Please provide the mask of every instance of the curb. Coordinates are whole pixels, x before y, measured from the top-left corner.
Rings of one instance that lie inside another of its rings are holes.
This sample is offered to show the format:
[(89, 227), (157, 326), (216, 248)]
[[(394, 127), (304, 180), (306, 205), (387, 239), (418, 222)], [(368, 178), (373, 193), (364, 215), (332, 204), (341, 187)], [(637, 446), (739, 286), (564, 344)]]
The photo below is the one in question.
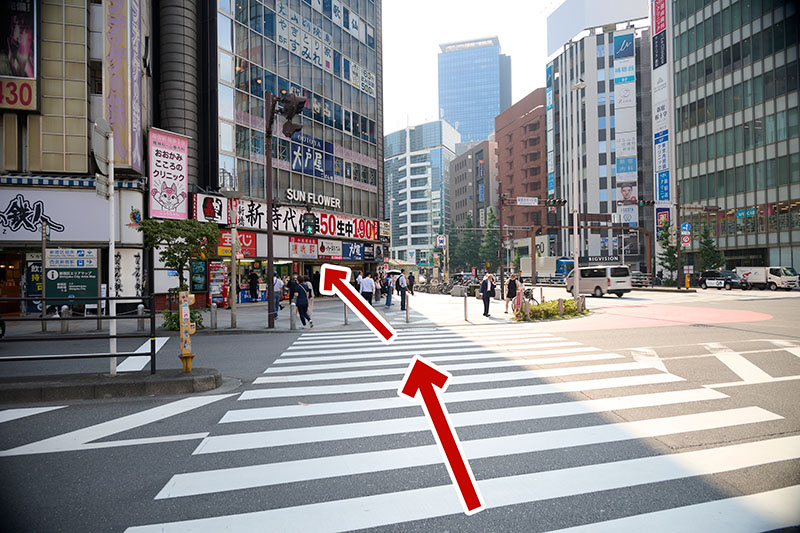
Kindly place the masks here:
[(113, 377), (108, 374), (72, 374), (48, 376), (29, 376), (0, 379), (0, 403), (41, 402), (100, 399), (145, 396), (182, 394), (210, 391), (222, 385), (222, 374), (216, 369), (195, 368), (191, 374), (184, 374), (180, 369), (158, 370), (154, 376), (147, 371), (119, 374)]

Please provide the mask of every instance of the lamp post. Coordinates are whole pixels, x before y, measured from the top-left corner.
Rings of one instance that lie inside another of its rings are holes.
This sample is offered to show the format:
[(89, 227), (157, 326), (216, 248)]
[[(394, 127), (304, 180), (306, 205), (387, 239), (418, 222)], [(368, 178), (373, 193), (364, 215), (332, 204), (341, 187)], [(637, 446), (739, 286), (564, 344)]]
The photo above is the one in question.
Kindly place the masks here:
[(574, 127), (575, 132), (573, 149), (574, 155), (574, 160), (572, 186), (573, 216), (573, 277), (574, 281), (573, 288), (573, 294), (576, 300), (579, 298), (580, 286), (579, 257), (579, 219), (578, 215), (579, 207), (578, 183), (579, 151), (578, 149), (580, 136), (580, 121), (578, 91), (585, 88), (586, 84), (579, 77), (579, 82), (572, 86), (573, 106), (575, 120)]

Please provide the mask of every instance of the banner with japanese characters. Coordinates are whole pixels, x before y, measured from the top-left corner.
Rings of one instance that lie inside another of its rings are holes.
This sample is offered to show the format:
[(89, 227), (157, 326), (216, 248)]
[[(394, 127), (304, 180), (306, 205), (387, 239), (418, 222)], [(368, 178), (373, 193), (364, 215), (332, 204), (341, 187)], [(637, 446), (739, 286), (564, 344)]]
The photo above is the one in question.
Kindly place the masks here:
[(188, 217), (187, 185), (188, 175), (187, 161), (188, 157), (188, 138), (181, 135), (157, 129), (151, 128), (148, 138), (150, 169), (149, 175), (150, 193), (150, 218), (184, 219)]
[(289, 258), (314, 259), (318, 259), (318, 248), (317, 239), (304, 237), (289, 237)]

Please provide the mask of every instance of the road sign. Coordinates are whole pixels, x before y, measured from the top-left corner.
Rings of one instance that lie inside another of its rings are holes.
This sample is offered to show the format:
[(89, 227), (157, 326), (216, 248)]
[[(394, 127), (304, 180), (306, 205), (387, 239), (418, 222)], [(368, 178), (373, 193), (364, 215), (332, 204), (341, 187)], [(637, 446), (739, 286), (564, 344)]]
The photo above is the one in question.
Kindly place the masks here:
[(516, 197), (516, 204), (519, 206), (538, 206), (538, 197)]
[(96, 249), (48, 249), (46, 256), (46, 274), (45, 287), (48, 305), (58, 305), (70, 303), (75, 303), (81, 305), (88, 302), (84, 300), (78, 301), (70, 301), (71, 298), (82, 297), (96, 297), (98, 288), (98, 254)]
[(691, 224), (687, 222), (685, 222), (681, 224), (681, 230), (683, 233), (687, 233), (691, 232)]
[(99, 171), (106, 177), (108, 174), (108, 162), (109, 160), (107, 152), (107, 135), (112, 132), (110, 125), (103, 119), (98, 119), (92, 131), (92, 148)]
[(95, 190), (97, 195), (103, 198), (108, 198), (109, 194), (109, 182), (107, 177), (99, 173), (95, 173)]
[(437, 235), (436, 240), (436, 247), (439, 248), (445, 248), (446, 244), (446, 236), (444, 235)]
[(681, 244), (683, 247), (687, 247), (690, 245), (691, 241), (691, 236), (686, 234), (681, 236)]

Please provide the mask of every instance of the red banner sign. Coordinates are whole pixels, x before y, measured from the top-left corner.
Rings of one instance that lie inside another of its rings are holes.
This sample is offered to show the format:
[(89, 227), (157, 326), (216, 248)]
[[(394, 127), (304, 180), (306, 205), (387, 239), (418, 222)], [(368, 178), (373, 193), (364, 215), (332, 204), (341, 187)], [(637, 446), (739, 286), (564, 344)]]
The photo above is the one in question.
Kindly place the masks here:
[[(256, 250), (256, 233), (248, 232), (238, 231), (238, 239), (240, 246), (240, 251), (244, 257), (254, 257), (257, 255)], [(222, 230), (220, 240), (218, 244), (217, 254), (220, 256), (231, 256), (231, 230)]]

